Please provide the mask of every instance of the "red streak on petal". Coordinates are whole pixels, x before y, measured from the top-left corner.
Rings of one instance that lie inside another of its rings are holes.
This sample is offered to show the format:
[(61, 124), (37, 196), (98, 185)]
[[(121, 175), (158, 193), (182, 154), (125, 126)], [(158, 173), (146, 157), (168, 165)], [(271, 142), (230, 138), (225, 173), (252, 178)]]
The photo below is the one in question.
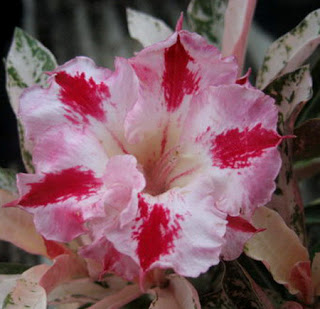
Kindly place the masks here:
[[(133, 239), (137, 240), (138, 244), (136, 252), (139, 258), (142, 269), (145, 271), (156, 261), (160, 258), (160, 256), (169, 254), (174, 249), (174, 245), (173, 243), (174, 239), (178, 237), (178, 233), (181, 228), (177, 219), (181, 219), (177, 216), (172, 224), (170, 224), (170, 213), (168, 209), (164, 208), (162, 204), (148, 205), (141, 195), (139, 197), (139, 203), (140, 217), (142, 222), (137, 231), (133, 232)], [(150, 213), (148, 210), (150, 207)]]
[(162, 85), (164, 89), (164, 93), (166, 104), (167, 109), (169, 112), (173, 112), (178, 109), (182, 102), (184, 95), (188, 94), (192, 94), (198, 90), (199, 79), (200, 78), (196, 79), (196, 74), (190, 71), (187, 67), (189, 62), (194, 62), (194, 60), (187, 52), (182, 44), (181, 45), (179, 34), (177, 37), (177, 42), (173, 45), (165, 50), (164, 56), (165, 64), (165, 70), (163, 76), (163, 80)]
[(93, 175), (92, 171), (81, 171), (78, 167), (68, 168), (57, 173), (46, 174), (41, 182), (37, 183), (29, 183), (30, 191), (20, 199), (19, 205), (27, 207), (36, 207), (54, 203), (64, 201), (74, 196), (78, 200), (93, 194), (97, 191), (97, 188), (101, 186), (102, 182)]
[(49, 240), (48, 240), (43, 237), (44, 242), (46, 247), (48, 256), (52, 259), (53, 259), (58, 256), (64, 254), (70, 254), (70, 251), (65, 247), (61, 244), (55, 241)]
[(68, 108), (67, 111), (73, 113), (79, 114), (84, 122), (88, 122), (88, 116), (94, 117), (98, 120), (103, 121), (105, 120), (105, 113), (103, 107), (103, 100), (111, 96), (108, 87), (104, 83), (96, 84), (92, 77), (87, 80), (85, 77), (85, 73), (78, 73), (74, 76), (69, 75), (64, 71), (56, 73), (55, 80), (60, 87), (60, 98), (63, 104)]
[(239, 129), (232, 129), (217, 136), (212, 141), (211, 153), (213, 162), (213, 166), (217, 166), (221, 168), (228, 168), (237, 169), (247, 167), (251, 165), (250, 159), (260, 157), (263, 153), (265, 149), (276, 147), (282, 139), (275, 131), (262, 128), (261, 123), (251, 129), (247, 128), (240, 132)]
[(162, 133), (163, 134), (161, 142), (161, 148), (160, 155), (163, 155), (164, 153), (167, 142), (168, 132), (168, 127), (169, 125), (167, 124), (164, 129)]
[(230, 228), (241, 231), (241, 232), (250, 233), (255, 233), (259, 231), (258, 229), (257, 229), (246, 220), (244, 218), (240, 217), (237, 216), (237, 217), (228, 216), (227, 218), (228, 224), (227, 224)]

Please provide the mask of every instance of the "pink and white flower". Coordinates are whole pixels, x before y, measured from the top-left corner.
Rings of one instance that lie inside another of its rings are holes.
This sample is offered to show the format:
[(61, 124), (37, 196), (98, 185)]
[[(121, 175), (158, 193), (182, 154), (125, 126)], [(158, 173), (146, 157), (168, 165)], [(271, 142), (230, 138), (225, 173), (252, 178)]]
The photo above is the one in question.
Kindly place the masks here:
[(18, 179), (20, 198), (13, 203), (33, 214), (36, 228), (46, 239), (67, 242), (83, 234), (88, 234), (92, 242), (81, 249), (80, 254), (101, 264), (103, 272), (114, 272), (130, 280), (157, 268), (165, 269), (170, 268), (180, 275), (196, 277), (223, 258), (234, 259), (242, 252), (244, 242), (257, 230), (249, 223), (256, 208), (268, 202), (275, 187), (274, 182), (281, 164), (277, 146), (282, 139), (276, 132), (277, 110), (272, 99), (250, 85), (237, 80), (238, 70), (234, 57), (222, 58), (221, 53), (197, 34), (179, 29), (166, 40), (146, 48), (129, 60), (116, 58), (114, 72), (96, 66), (89, 58), (79, 57), (59, 67), (51, 73), (48, 88), (30, 87), (21, 97), (19, 116), (26, 130), (26, 137), (31, 143), (35, 174), (19, 174)]

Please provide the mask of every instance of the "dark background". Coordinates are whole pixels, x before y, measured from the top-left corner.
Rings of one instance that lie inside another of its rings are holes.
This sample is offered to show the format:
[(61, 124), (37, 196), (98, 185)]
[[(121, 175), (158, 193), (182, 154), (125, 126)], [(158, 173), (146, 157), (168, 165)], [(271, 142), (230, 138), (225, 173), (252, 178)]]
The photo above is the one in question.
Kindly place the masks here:
[[(104, 48), (110, 60), (120, 52), (120, 56), (130, 56), (130, 49), (119, 45), (131, 42), (127, 33), (125, 8), (130, 7), (146, 12), (164, 20), (173, 28), (179, 11), (185, 11), (190, 0), (155, 0), (151, 1), (107, 0), (63, 0), (13, 0), (6, 1), (0, 11), (2, 23), (0, 41), (0, 56), (2, 60), (6, 57), (12, 38), (14, 27), (18, 26), (23, 28), (28, 27), (35, 33), (31, 33), (54, 53), (59, 64), (78, 55), (86, 53), (99, 63), (95, 57), (102, 59), (101, 52)], [(258, 0), (255, 17), (255, 21), (274, 38), (281, 36), (292, 28), (311, 11), (320, 7), (319, 0)], [(3, 64), (1, 61), (0, 72), (0, 167), (13, 167), (23, 171), (19, 150), (15, 117), (9, 105), (5, 89), (5, 77)], [(84, 14), (79, 8), (80, 2), (86, 11), (87, 27), (93, 28), (91, 40), (94, 40), (95, 49), (85, 48), (83, 37), (72, 27), (77, 27), (76, 19), (79, 14)], [(109, 17), (114, 18), (112, 25), (102, 21), (103, 17), (101, 8), (101, 4), (107, 4)], [(121, 40), (111, 39), (118, 34), (122, 36)], [(105, 24), (109, 25), (107, 30), (103, 28)], [(109, 42), (103, 38), (110, 37)], [(30, 6), (33, 13), (30, 15)]]

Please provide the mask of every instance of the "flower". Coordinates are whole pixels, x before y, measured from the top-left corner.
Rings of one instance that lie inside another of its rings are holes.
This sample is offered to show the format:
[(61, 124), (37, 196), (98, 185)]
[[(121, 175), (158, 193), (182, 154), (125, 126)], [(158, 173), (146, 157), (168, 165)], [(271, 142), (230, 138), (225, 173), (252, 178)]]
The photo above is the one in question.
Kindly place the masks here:
[(251, 86), (246, 78), (237, 80), (237, 64), (233, 57), (222, 58), (220, 52), (197, 34), (179, 29), (166, 40), (148, 47), (130, 59), (116, 58), (114, 72), (97, 66), (88, 58), (78, 57), (50, 72), (49, 87), (34, 86), (26, 90), (21, 97), (19, 115), (31, 145), (35, 174), (22, 174), (18, 176), (19, 199), (13, 203), (33, 214), (36, 228), (48, 240), (67, 242), (86, 233), (91, 241), (79, 250), (82, 256), (100, 263), (102, 272), (113, 272), (129, 280), (145, 275), (149, 270), (170, 268), (180, 275), (196, 277), (220, 260), (236, 258), (242, 251), (244, 242), (257, 230), (249, 223), (256, 208), (268, 202), (275, 188), (274, 181), (280, 167), (280, 157), (276, 148), (282, 138), (276, 133), (277, 111), (273, 99)]

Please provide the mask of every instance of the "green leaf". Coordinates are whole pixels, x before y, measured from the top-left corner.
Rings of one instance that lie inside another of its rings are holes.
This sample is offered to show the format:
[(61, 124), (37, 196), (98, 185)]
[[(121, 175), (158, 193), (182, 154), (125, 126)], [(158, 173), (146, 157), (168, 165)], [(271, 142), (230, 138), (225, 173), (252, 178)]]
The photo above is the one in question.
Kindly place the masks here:
[(293, 141), (294, 155), (294, 159), (297, 160), (313, 159), (314, 158), (320, 157), (320, 118), (312, 119), (305, 122), (300, 126), (294, 130), (294, 135), (297, 137)]
[(6, 190), (10, 192), (15, 193), (17, 192), (16, 181), (16, 171), (12, 170), (13, 169), (1, 168), (0, 166), (0, 189)]
[[(33, 85), (37, 84), (41, 86), (46, 86), (46, 82), (48, 77), (45, 72), (54, 70), (57, 66), (55, 58), (50, 51), (39, 42), (21, 29), (16, 27), (14, 34), (14, 37), (5, 63), (6, 71), (6, 85), (9, 98), (13, 111), (17, 114), (19, 103), (19, 99), (24, 89)], [(24, 138), (24, 130), (21, 124), (18, 124), (18, 127), (20, 142), (22, 157), (28, 172), (33, 172), (32, 158), (30, 152), (31, 147)]]
[(205, 37), (209, 42), (215, 45), (221, 49), (222, 45), (223, 32), (224, 28), (224, 14), (227, 8), (228, 0), (214, 0), (210, 1), (206, 0), (192, 0), (189, 5), (187, 10), (188, 18), (189, 23), (193, 31), (194, 31)]
[(0, 274), (4, 274), (8, 275), (15, 274), (20, 274), (24, 272), (25, 271), (31, 267), (29, 266), (28, 266), (16, 263), (0, 263)]
[(263, 90), (269, 83), (277, 77), (286, 73), (291, 72), (303, 64), (306, 59), (312, 54), (320, 43), (320, 8), (310, 14), (304, 19), (292, 30), (271, 44), (265, 55), (263, 63), (258, 75), (256, 86)]

